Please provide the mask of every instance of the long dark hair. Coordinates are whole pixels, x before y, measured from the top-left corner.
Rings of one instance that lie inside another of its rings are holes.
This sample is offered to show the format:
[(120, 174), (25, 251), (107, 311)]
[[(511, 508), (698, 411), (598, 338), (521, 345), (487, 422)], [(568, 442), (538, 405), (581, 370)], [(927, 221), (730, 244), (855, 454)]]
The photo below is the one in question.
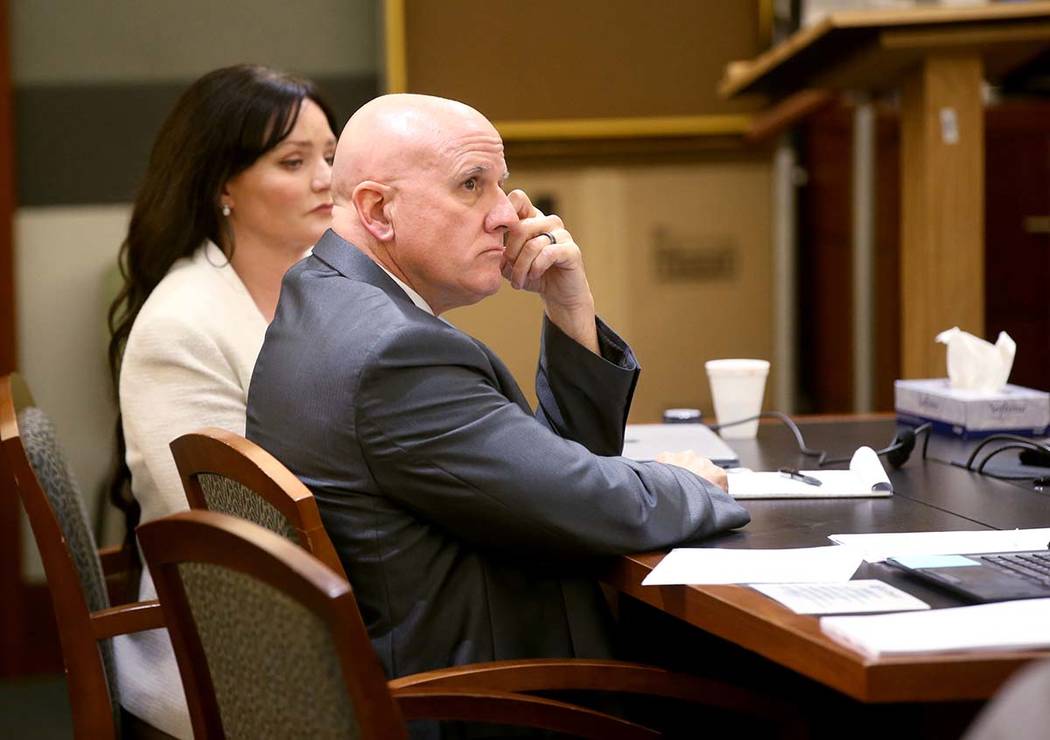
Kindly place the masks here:
[[(157, 135), (143, 182), (134, 204), (127, 234), (117, 257), (125, 284), (107, 312), (110, 335), (108, 361), (119, 403), (119, 373), (122, 353), (134, 322), (147, 298), (177, 260), (191, 255), (208, 239), (230, 256), (234, 247), (228, 225), (220, 212), (220, 197), (224, 184), (282, 141), (295, 125), (303, 100), (309, 98), (321, 108), (333, 132), (338, 130), (331, 108), (323, 101), (312, 83), (262, 66), (238, 65), (212, 71), (196, 81), (182, 94)], [(130, 471), (125, 462), (126, 448), (120, 415), (116, 424), (116, 460), (109, 493), (110, 501), (124, 512), (127, 526), (126, 541), (132, 541), (141, 510), (130, 492)]]

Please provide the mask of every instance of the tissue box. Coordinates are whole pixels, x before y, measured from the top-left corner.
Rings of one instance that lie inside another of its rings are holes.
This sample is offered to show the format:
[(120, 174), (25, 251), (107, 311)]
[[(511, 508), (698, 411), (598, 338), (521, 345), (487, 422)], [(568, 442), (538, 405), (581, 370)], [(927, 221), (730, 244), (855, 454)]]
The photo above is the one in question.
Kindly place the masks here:
[(1050, 393), (1007, 384), (1001, 392), (993, 393), (951, 388), (947, 378), (895, 381), (895, 405), (898, 421), (911, 426), (932, 422), (934, 431), (955, 435), (966, 439), (982, 437), (997, 433), (1009, 433), (1030, 436), (1045, 436), (1050, 422)]

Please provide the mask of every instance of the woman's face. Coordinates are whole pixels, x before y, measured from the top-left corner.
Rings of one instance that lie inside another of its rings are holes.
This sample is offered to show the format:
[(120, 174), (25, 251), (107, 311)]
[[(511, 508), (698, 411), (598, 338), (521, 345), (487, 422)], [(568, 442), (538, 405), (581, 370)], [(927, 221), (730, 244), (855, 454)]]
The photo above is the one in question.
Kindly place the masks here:
[(296, 122), (288, 136), (244, 170), (226, 183), (220, 202), (231, 209), (228, 218), (238, 250), (242, 244), (257, 243), (268, 247), (301, 252), (313, 245), (330, 225), (332, 208), (331, 186), (331, 166), (336, 144), (336, 139), (321, 108), (309, 99), (304, 99)]

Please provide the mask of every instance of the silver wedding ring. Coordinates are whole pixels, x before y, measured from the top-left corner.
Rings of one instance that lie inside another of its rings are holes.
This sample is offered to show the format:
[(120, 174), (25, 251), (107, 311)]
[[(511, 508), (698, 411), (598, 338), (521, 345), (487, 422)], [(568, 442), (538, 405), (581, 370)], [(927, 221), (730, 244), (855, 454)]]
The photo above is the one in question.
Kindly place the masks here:
[(539, 235), (544, 236), (545, 236), (549, 239), (551, 244), (555, 244), (557, 243), (556, 239), (551, 233), (547, 232), (543, 232)]

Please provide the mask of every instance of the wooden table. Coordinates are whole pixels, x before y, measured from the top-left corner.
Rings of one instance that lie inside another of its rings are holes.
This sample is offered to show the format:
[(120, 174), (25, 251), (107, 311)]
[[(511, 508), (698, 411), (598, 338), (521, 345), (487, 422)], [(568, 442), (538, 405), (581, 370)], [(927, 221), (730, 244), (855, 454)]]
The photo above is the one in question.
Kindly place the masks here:
[[(758, 592), (742, 586), (640, 586), (642, 580), (663, 556), (663, 552), (621, 557), (602, 578), (612, 588), (856, 700), (867, 703), (960, 701), (987, 699), (1020, 666), (1036, 658), (1050, 657), (1050, 652), (1008, 652), (910, 656), (872, 660), (822, 635), (817, 617), (796, 614)], [(867, 499), (747, 501), (753, 521), (744, 529), (706, 541), (702, 545), (737, 548), (781, 548), (826, 545), (832, 533), (949, 530), (1050, 526), (1050, 497), (1008, 484), (979, 478), (973, 474), (938, 462), (922, 463), (917, 452), (901, 470), (891, 473), (896, 492), (893, 497)], [(839, 455), (862, 443), (883, 447), (893, 435), (894, 421), (884, 419), (803, 424), (807, 444)], [(745, 465), (760, 469), (784, 465), (806, 466), (786, 428), (763, 423), (757, 441), (733, 442)], [(953, 597), (909, 579), (883, 564), (864, 564), (855, 577), (878, 577), (906, 590), (936, 607), (960, 605)]]
[(984, 160), (983, 83), (1046, 54), (1050, 44), (1050, 2), (1030, 2), (979, 6), (838, 12), (795, 35), (754, 60), (731, 64), (719, 90), (728, 97), (756, 91), (780, 98), (810, 88), (883, 92), (899, 89), (901, 110), (901, 325), (903, 378), (944, 376), (944, 351), (932, 342), (937, 332), (957, 324), (978, 336), (984, 334)]

